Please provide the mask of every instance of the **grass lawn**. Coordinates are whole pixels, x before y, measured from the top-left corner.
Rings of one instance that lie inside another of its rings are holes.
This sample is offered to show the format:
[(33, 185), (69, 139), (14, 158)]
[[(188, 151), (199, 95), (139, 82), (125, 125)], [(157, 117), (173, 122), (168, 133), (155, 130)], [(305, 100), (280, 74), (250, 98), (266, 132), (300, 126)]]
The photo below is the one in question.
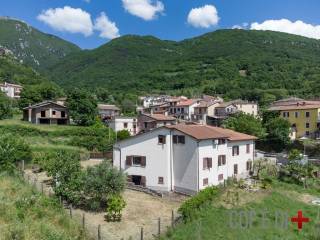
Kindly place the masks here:
[(0, 240), (22, 239), (27, 240), (40, 239), (61, 240), (78, 239), (76, 240), (89, 239), (82, 230), (80, 225), (73, 221), (65, 212), (56, 200), (50, 199), (38, 193), (31, 187), (18, 178), (2, 174), (0, 177)]
[[(220, 195), (211, 205), (200, 210), (197, 219), (190, 222), (181, 224), (174, 230), (170, 230), (164, 239), (184, 240), (186, 239), (199, 240), (224, 239), (251, 240), (263, 239), (267, 240), (281, 239), (308, 239), (313, 240), (320, 239), (320, 206), (318, 207), (310, 204), (310, 199), (316, 197), (320, 197), (320, 193), (315, 194), (313, 190), (305, 190), (301, 187), (283, 183), (276, 182), (270, 190), (266, 190), (254, 193), (249, 193), (242, 190), (235, 190), (239, 192), (239, 200), (237, 206), (233, 206), (227, 200), (227, 191)], [(296, 223), (291, 223), (289, 218), (297, 216), (297, 210), (302, 210), (303, 215), (310, 218), (310, 222), (304, 224), (302, 230), (298, 232)]]

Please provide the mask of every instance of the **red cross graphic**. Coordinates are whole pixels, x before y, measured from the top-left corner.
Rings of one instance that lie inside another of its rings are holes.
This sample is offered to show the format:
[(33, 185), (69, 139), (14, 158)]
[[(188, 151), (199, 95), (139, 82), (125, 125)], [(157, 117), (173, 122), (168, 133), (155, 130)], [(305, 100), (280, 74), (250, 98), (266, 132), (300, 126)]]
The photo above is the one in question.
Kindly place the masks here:
[(303, 226), (303, 223), (306, 223), (310, 221), (310, 219), (305, 217), (303, 217), (302, 212), (301, 210), (298, 211), (298, 215), (297, 217), (293, 217), (291, 218), (291, 222), (296, 223), (297, 223), (299, 231), (300, 230), (301, 230)]

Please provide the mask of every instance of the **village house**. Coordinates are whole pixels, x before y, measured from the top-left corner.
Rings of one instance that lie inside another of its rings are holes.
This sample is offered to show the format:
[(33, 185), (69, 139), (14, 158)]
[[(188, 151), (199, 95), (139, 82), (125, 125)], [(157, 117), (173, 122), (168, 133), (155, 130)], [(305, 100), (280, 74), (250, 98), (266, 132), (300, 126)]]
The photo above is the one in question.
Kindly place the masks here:
[(167, 125), (116, 143), (113, 150), (113, 162), (114, 166), (128, 174), (128, 180), (133, 184), (164, 192), (168, 192), (173, 191), (192, 195), (209, 186), (221, 184), (229, 177), (234, 177), (239, 179), (247, 177), (252, 169), (254, 158), (254, 146), (255, 137), (226, 129), (204, 125), (197, 125), (191, 124), (185, 125), (180, 124), (176, 125)]
[(291, 125), (291, 129), (290, 138), (293, 140), (304, 137), (311, 138), (320, 138), (320, 101), (309, 101), (301, 99), (292, 98), (274, 102), (269, 108), (268, 111), (274, 111), (279, 112), (281, 118), (285, 119), (289, 121)]
[(98, 110), (99, 116), (100, 116), (102, 120), (106, 120), (111, 119), (115, 117), (120, 115), (120, 110), (117, 106), (113, 105), (103, 104), (98, 104)]
[(159, 105), (163, 104), (164, 103), (168, 102), (171, 97), (172, 96), (165, 95), (162, 95), (158, 96), (148, 96), (140, 97), (141, 102), (142, 100), (142, 105), (144, 108), (148, 108), (152, 106)]
[(179, 99), (177, 100), (172, 100), (168, 103), (170, 104), (169, 111), (169, 115), (173, 116), (178, 119), (190, 121), (192, 117), (192, 114), (194, 114), (194, 107), (200, 103), (200, 99)]
[(171, 116), (168, 116), (164, 114), (149, 114), (143, 113), (138, 116), (138, 126), (139, 132), (145, 132), (167, 125), (177, 124), (177, 119)]
[(139, 132), (138, 127), (138, 123), (137, 118), (133, 117), (117, 116), (110, 120), (108, 124), (110, 128), (111, 128), (116, 132), (123, 130), (127, 130), (130, 134), (131, 135), (135, 135)]
[(219, 104), (223, 102), (223, 99), (218, 97), (214, 97), (206, 95), (205, 94), (200, 102), (200, 103), (195, 106), (194, 107), (194, 112), (191, 116), (191, 121), (194, 122), (202, 124), (210, 124), (209, 119), (210, 116), (214, 116), (215, 111), (215, 107), (219, 106)]
[(23, 88), (21, 85), (13, 84), (5, 82), (1, 84), (0, 85), (0, 90), (8, 96), (8, 97), (18, 99), (20, 98), (20, 94)]
[(36, 124), (53, 124), (64, 125), (69, 124), (69, 118), (68, 109), (64, 106), (52, 101), (47, 101), (33, 105), (31, 105), (23, 109), (23, 120), (26, 121)]

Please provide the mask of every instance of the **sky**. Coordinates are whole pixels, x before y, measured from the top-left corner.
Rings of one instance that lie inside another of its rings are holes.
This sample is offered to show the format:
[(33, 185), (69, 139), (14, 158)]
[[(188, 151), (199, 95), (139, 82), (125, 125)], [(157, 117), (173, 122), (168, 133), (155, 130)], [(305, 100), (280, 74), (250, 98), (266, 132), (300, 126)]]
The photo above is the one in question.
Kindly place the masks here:
[(152, 35), (161, 39), (178, 41), (220, 29), (240, 28), (247, 29), (280, 31), (320, 39), (320, 0), (315, 0), (1, 0), (0, 16), (8, 16), (20, 19), (43, 32), (53, 34), (76, 44), (84, 49), (93, 49), (113, 39), (127, 34), (144, 35)]

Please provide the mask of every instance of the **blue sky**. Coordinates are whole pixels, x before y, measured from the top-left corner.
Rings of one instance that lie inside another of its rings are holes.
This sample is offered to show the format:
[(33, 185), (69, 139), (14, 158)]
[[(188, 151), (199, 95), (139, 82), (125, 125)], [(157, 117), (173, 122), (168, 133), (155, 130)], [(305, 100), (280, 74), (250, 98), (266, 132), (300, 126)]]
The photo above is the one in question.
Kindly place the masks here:
[[(288, 32), (320, 39), (320, 19), (319, 15), (320, 1), (316, 0), (1, 0), (0, 16), (8, 16), (18, 18), (25, 21), (31, 25), (44, 32), (53, 34), (72, 42), (83, 48), (94, 48), (109, 41), (110, 39), (128, 34), (153, 35), (161, 39), (176, 40), (181, 40), (219, 29), (233, 27), (263, 30), (274, 30)], [(71, 22), (70, 17), (75, 21), (76, 26)]]

